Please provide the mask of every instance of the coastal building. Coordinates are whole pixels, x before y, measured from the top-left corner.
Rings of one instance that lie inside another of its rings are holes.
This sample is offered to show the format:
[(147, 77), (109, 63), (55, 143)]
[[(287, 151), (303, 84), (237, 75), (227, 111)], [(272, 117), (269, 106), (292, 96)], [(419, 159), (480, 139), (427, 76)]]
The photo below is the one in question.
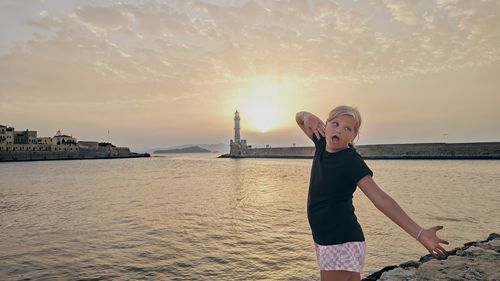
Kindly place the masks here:
[(94, 150), (98, 150), (99, 148), (99, 142), (93, 141), (78, 141), (78, 147), (81, 149)]
[(24, 131), (14, 131), (14, 144), (36, 144), (37, 142), (37, 131), (31, 131), (27, 129)]
[(3, 125), (0, 125), (0, 143), (3, 143), (5, 140), (6, 136), (5, 132), (6, 133), (7, 126)]
[(12, 144), (14, 143), (15, 135), (14, 129), (13, 127), (9, 127), (4, 125), (0, 125), (0, 144), (3, 143), (8, 144)]
[(128, 158), (145, 157), (150, 157), (149, 153), (132, 153), (128, 147), (118, 147), (108, 142), (83, 141), (79, 142), (72, 136), (62, 134), (59, 130), (54, 137), (37, 137), (37, 132), (29, 130), (21, 131), (15, 131), (13, 127), (9, 127), (4, 125), (0, 125), (0, 162), (9, 161), (26, 161), (49, 160), (86, 159)]
[(37, 145), (38, 151), (51, 151), (52, 142), (52, 138), (50, 137), (38, 137), (37, 140)]
[(0, 151), (78, 151), (78, 148), (76, 144), (76, 139), (70, 136), (62, 135), (59, 130), (55, 137), (37, 137), (37, 131), (29, 130), (27, 129), (23, 131), (16, 131), (15, 128), (2, 125), (0, 125)]
[(9, 127), (5, 125), (0, 125), (0, 161), (56, 160), (65, 159), (91, 159), (114, 158), (145, 157), (150, 157), (147, 153), (142, 154), (130, 152), (129, 147), (117, 147), (109, 142), (83, 141), (78, 142), (73, 136), (62, 134), (60, 130), (52, 137), (37, 137), (37, 131), (30, 130), (16, 131), (13, 127)]
[(65, 135), (60, 132), (60, 130), (58, 130), (56, 134), (52, 139), (52, 145), (54, 150), (57, 151), (77, 151), (80, 149), (77, 145), (77, 140), (71, 136)]

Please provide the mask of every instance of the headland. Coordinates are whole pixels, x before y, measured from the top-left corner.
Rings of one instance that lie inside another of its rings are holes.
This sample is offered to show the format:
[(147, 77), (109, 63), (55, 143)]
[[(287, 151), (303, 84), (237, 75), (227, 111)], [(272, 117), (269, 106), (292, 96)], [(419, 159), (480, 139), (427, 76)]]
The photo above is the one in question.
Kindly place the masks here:
[(210, 153), (211, 151), (207, 149), (202, 148), (198, 146), (188, 146), (190, 147), (180, 148), (166, 149), (156, 150), (152, 153), (156, 154), (160, 154), (179, 153)]

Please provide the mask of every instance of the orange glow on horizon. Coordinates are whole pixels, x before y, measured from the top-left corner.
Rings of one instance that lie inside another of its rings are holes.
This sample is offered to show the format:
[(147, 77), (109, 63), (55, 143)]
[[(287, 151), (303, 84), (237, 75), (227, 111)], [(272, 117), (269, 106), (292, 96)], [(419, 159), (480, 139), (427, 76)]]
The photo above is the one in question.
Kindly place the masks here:
[(277, 128), (285, 127), (290, 122), (290, 118), (296, 98), (296, 94), (299, 87), (298, 83), (291, 79), (280, 79), (258, 78), (250, 82), (250, 86), (240, 90), (236, 103), (242, 119), (242, 126), (252, 131), (257, 131), (261, 133), (265, 133)]

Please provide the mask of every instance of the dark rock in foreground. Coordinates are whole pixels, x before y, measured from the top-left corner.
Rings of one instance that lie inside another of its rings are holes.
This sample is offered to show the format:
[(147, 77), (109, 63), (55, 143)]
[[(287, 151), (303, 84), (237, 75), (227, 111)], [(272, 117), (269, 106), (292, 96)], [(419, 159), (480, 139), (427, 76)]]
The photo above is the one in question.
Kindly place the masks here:
[(389, 266), (363, 279), (365, 281), (372, 281), (376, 280), (385, 281), (414, 281), (437, 280), (458, 281), (465, 280), (470, 281), (481, 280), (500, 281), (500, 235), (492, 232), (486, 240), (482, 241), (466, 243), (463, 247), (449, 251), (447, 257), (438, 259), (428, 255), (421, 257), (419, 261), (412, 261), (401, 264), (398, 266)]

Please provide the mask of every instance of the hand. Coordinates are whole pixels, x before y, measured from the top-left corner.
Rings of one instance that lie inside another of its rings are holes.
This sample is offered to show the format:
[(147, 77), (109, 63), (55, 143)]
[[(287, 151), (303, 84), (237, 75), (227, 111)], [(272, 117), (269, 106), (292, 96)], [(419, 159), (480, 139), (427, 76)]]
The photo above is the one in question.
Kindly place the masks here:
[(317, 139), (320, 139), (320, 136), (325, 136), (325, 124), (321, 119), (314, 115), (310, 113), (304, 111), (303, 120), (305, 128), (311, 131), (312, 133), (316, 135)]
[(435, 257), (442, 256), (446, 256), (446, 250), (439, 244), (444, 244), (449, 245), (448, 241), (441, 239), (437, 237), (436, 232), (444, 228), (442, 227), (444, 226), (436, 226), (431, 228), (423, 230), (418, 240), (430, 253), (431, 255)]

